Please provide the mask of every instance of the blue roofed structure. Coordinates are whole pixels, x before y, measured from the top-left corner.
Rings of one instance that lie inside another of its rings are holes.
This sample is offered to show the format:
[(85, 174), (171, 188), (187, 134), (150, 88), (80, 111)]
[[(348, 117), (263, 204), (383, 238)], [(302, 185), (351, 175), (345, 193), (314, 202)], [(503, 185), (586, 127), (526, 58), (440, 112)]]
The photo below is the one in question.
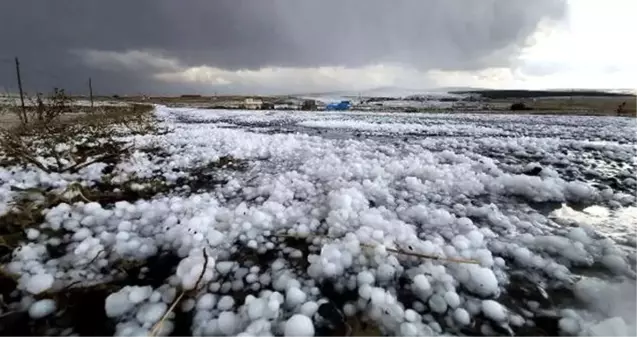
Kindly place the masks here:
[(334, 110), (338, 111), (349, 110), (351, 107), (351, 102), (347, 100), (345, 100), (338, 103), (331, 103), (326, 106), (326, 110)]

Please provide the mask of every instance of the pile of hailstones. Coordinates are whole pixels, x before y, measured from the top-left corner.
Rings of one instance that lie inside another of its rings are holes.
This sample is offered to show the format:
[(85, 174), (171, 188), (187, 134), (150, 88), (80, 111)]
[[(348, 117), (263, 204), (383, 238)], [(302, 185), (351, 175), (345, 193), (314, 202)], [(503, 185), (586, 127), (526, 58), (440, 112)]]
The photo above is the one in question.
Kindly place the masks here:
[[(391, 254), (381, 245), (366, 254), (356, 234), (349, 234), (340, 242), (323, 245), (320, 255), (310, 255), (307, 277), (297, 277), (285, 259), (276, 259), (265, 273), (257, 265), (247, 269), (232, 261), (216, 261), (211, 257), (205, 258), (201, 249), (194, 249), (179, 264), (175, 275), (171, 276), (167, 283), (156, 289), (149, 287), (126, 287), (108, 297), (105, 304), (107, 315), (120, 321), (116, 334), (129, 336), (147, 334), (164, 315), (178, 294), (178, 289), (190, 290), (201, 284), (206, 286), (196, 297), (181, 301), (180, 309), (187, 312), (194, 310), (192, 330), (193, 335), (230, 335), (249, 336), (264, 335), (309, 336), (314, 335), (318, 326), (332, 325), (332, 321), (321, 316), (321, 306), (329, 302), (319, 291), (317, 280), (331, 279), (336, 291), (358, 291), (358, 300), (346, 304), (338, 311), (345, 317), (361, 313), (376, 323), (385, 333), (411, 336), (441, 333), (442, 328), (431, 315), (424, 314), (428, 310), (437, 315), (446, 315), (447, 324), (460, 327), (470, 324), (472, 315), (482, 314), (500, 324), (525, 324), (522, 317), (509, 314), (505, 308), (494, 300), (478, 300), (467, 302), (455, 291), (458, 282), (474, 293), (483, 297), (496, 296), (499, 292), (498, 277), (505, 278), (504, 274), (476, 264), (448, 267), (410, 257), (416, 266), (405, 271), (403, 258)], [(396, 299), (395, 279), (404, 272), (412, 279), (411, 290), (418, 299), (412, 309), (407, 309)], [(504, 260), (492, 258), (483, 247), (483, 234), (475, 230), (469, 236), (471, 240), (457, 240), (457, 246), (476, 251), (491, 266), (504, 266)], [(158, 335), (169, 334), (174, 328), (171, 312), (159, 327)], [(248, 295), (243, 304), (236, 302), (229, 293), (246, 289), (259, 296)], [(300, 257), (300, 251), (287, 248), (290, 256)], [(265, 249), (275, 249), (275, 243), (267, 242)], [(421, 247), (426, 251), (434, 249), (434, 244), (427, 242), (430, 246)], [(232, 281), (223, 281), (229, 274)], [(383, 233), (371, 234), (379, 238)]]
[[(359, 297), (338, 309), (344, 316), (361, 315), (374, 321), (384, 333), (410, 336), (442, 333), (442, 325), (460, 328), (471, 323), (473, 316), (482, 315), (498, 326), (519, 326), (525, 324), (525, 318), (510, 311), (492, 299), (499, 295), (501, 286), (507, 282), (504, 259), (491, 255), (485, 239), (497, 236), (486, 228), (477, 229), (467, 217), (458, 219), (469, 230), (447, 242), (439, 236), (425, 241), (419, 240), (413, 231), (402, 231), (409, 226), (396, 226), (393, 234), (400, 238), (396, 244), (424, 254), (444, 256), (458, 256), (478, 260), (479, 264), (451, 263), (446, 264), (388, 252), (384, 243), (394, 240), (382, 231), (363, 226), (339, 239), (313, 238), (311, 248), (320, 253), (307, 256), (309, 264), (303, 276), (297, 274), (287, 259), (279, 258), (263, 270), (258, 266), (242, 267), (238, 261), (228, 261), (232, 252), (238, 248), (230, 243), (237, 239), (247, 241), (246, 246), (260, 253), (275, 249), (283, 251), (291, 259), (303, 257), (302, 252), (254, 234), (254, 228), (241, 235), (229, 230), (226, 234), (214, 229), (192, 235), (169, 231), (161, 235), (144, 232), (157, 226), (139, 226), (131, 220), (134, 213), (155, 214), (152, 202), (143, 201), (137, 204), (117, 203), (114, 209), (107, 210), (94, 203), (77, 206), (82, 212), (72, 211), (71, 206), (63, 204), (47, 212), (44, 227), (71, 230), (72, 252), (58, 259), (46, 259), (45, 244), (32, 242), (22, 247), (7, 268), (9, 272), (20, 275), (17, 289), (35, 295), (77, 280), (99, 280), (104, 276), (85, 268), (90, 262), (102, 267), (109, 263), (104, 256), (96, 258), (102, 251), (110, 251), (121, 257), (149, 257), (164, 249), (175, 249), (182, 258), (175, 273), (157, 288), (129, 286), (109, 295), (104, 303), (107, 316), (117, 321), (116, 335), (169, 334), (174, 328), (174, 311), (168, 308), (182, 292), (198, 289), (195, 297), (186, 296), (179, 303), (181, 311), (194, 311), (191, 329), (194, 335), (275, 335), (300, 336), (313, 335), (318, 328), (331, 323), (320, 315), (320, 306), (329, 301), (319, 289), (319, 282), (330, 280), (337, 292), (356, 291)], [(56, 311), (56, 303), (49, 299), (34, 301), (33, 297), (25, 296), (22, 303), (33, 318), (41, 318)], [(404, 275), (412, 282), (406, 286), (417, 300), (408, 310), (397, 298), (397, 278)], [(565, 266), (536, 255), (534, 261), (543, 266), (543, 270), (557, 278), (568, 278), (569, 272)], [(298, 225), (287, 233), (303, 237), (312, 232), (307, 225)], [(30, 239), (52, 243), (57, 238), (48, 238), (34, 229), (28, 233)], [(243, 303), (236, 303), (230, 293), (246, 291), (259, 296), (248, 295)], [(98, 230), (103, 222), (114, 224), (117, 233)], [(499, 249), (521, 250), (518, 245)], [(375, 244), (375, 248), (368, 248), (361, 243)], [(198, 203), (204, 196), (193, 196)], [(458, 288), (463, 288), (463, 297), (458, 294)], [(174, 215), (165, 221), (177, 220)], [(79, 225), (92, 227), (93, 231)]]

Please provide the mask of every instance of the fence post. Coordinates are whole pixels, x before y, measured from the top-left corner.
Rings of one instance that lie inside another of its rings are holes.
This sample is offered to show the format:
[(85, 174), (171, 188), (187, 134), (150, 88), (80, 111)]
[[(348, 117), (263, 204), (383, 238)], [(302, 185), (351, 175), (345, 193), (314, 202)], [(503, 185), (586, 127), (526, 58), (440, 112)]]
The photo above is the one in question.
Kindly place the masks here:
[(23, 123), (28, 123), (27, 117), (24, 100), (22, 84), (21, 80), (20, 67), (19, 61), (18, 57), (15, 57), (16, 71), (18, 84), (20, 95), (21, 104), (22, 112)]

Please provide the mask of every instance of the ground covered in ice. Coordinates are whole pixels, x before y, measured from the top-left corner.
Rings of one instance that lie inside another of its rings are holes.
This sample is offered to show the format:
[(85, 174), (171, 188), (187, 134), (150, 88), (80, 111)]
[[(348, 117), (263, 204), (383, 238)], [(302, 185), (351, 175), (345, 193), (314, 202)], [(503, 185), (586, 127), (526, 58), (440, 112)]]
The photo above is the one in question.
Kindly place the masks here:
[[(79, 179), (86, 186), (119, 186), (126, 181), (133, 190), (154, 190), (118, 200), (114, 197), (59, 204), (44, 210), (42, 222), (26, 230), (25, 239), (3, 263), (3, 273), (12, 276), (14, 289), (2, 292), (0, 329), (25, 319), (29, 327), (46, 321), (46, 334), (187, 335), (342, 335), (346, 334), (427, 335), (588, 335), (635, 334), (635, 232), (637, 224), (635, 201), (635, 120), (630, 118), (503, 115), (434, 114), (292, 113), (157, 108), (155, 114), (166, 134), (122, 135), (118, 139), (134, 146), (131, 156), (115, 164), (95, 163), (73, 173), (45, 173), (35, 168), (0, 167), (0, 215), (8, 213), (20, 190), (37, 187), (62, 188)], [(85, 322), (60, 322), (74, 310), (87, 317)]]

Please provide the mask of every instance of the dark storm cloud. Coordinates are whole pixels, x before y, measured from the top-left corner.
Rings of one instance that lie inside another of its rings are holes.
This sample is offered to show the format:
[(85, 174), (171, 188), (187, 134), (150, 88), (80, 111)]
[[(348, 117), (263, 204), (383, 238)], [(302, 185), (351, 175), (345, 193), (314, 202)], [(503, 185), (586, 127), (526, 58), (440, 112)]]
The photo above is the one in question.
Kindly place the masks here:
[(13, 75), (9, 60), (16, 55), (20, 57), (25, 69), (43, 75), (32, 74), (32, 86), (44, 86), (62, 80), (64, 85), (81, 88), (87, 77), (92, 76), (109, 90), (134, 91), (154, 86), (158, 91), (174, 89), (151, 78), (155, 69), (147, 67), (132, 72), (128, 69), (100, 69), (85, 64), (77, 52), (92, 50), (123, 52), (133, 50), (153, 50), (177, 60), (183, 65), (206, 65), (227, 69), (256, 69), (267, 66), (309, 67), (318, 66), (360, 66), (377, 63), (402, 63), (422, 69), (472, 70), (492, 66), (505, 66), (542, 19), (559, 19), (564, 16), (565, 4), (563, 0), (407, 0), (395, 1), (373, 0), (257, 0), (183, 1), (166, 0), (106, 1), (88, 0), (33, 1), (5, 0), (0, 2), (0, 59), (1, 86), (11, 86)]

